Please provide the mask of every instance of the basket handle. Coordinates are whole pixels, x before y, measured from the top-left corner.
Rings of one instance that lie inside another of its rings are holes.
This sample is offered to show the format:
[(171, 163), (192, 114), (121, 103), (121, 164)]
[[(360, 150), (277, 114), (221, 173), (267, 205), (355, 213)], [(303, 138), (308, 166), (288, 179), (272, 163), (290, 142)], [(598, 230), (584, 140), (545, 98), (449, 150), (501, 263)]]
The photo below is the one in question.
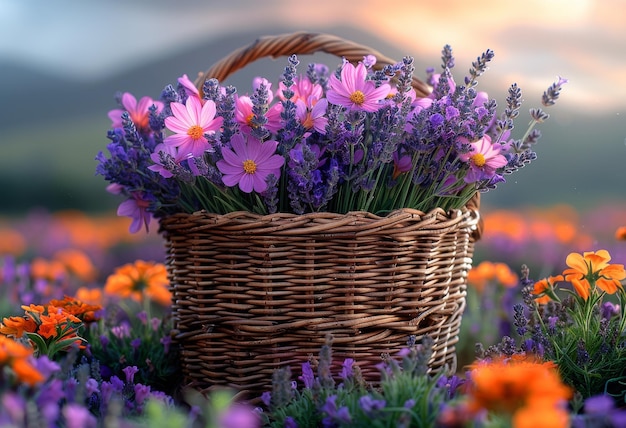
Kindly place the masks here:
[[(196, 85), (201, 92), (205, 80), (209, 78), (215, 78), (221, 81), (225, 80), (229, 75), (260, 58), (269, 56), (273, 58), (295, 54), (312, 54), (316, 52), (323, 52), (346, 58), (349, 61), (355, 63), (362, 60), (365, 55), (374, 55), (377, 59), (374, 69), (381, 69), (386, 65), (392, 65), (397, 62), (373, 49), (333, 35), (320, 33), (296, 32), (280, 35), (266, 36), (259, 38), (249, 45), (239, 48), (220, 60), (205, 72), (200, 72), (195, 82)], [(418, 97), (426, 97), (431, 91), (430, 87), (414, 75), (412, 84)]]

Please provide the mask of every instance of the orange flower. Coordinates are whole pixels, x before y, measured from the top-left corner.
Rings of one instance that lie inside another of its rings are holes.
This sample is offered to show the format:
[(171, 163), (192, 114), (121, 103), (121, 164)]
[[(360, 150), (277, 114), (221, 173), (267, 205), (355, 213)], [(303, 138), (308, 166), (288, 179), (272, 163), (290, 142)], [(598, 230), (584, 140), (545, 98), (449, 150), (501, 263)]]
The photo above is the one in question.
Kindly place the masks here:
[(26, 358), (33, 354), (33, 350), (10, 338), (4, 336), (0, 336), (0, 364), (5, 364), (10, 363), (12, 359)]
[(54, 299), (49, 302), (49, 304), (57, 308), (62, 308), (66, 312), (78, 318), (82, 321), (89, 322), (94, 321), (96, 318), (94, 313), (102, 309), (102, 307), (97, 305), (89, 305), (81, 301), (68, 296), (65, 296), (63, 300), (58, 300)]
[[(490, 362), (480, 362), (472, 366), (471, 383), (468, 393), (469, 402), (468, 407), (473, 413), (484, 409), (513, 416), (514, 428), (529, 426), (529, 411), (535, 409), (549, 410), (561, 416), (562, 406), (571, 397), (572, 393), (571, 389), (563, 384), (553, 363), (543, 363), (528, 359), (500, 359)], [(553, 425), (557, 427), (567, 427), (567, 417), (564, 425)], [(536, 426), (546, 426), (542, 424)]]
[(167, 276), (167, 272), (164, 264), (149, 262), (139, 260), (134, 263), (124, 265), (116, 269), (114, 273), (107, 278), (104, 289), (105, 294), (116, 296), (120, 298), (130, 298), (140, 302), (146, 297), (164, 306), (171, 304), (171, 294), (168, 289), (169, 282)]
[(611, 257), (607, 250), (599, 250), (596, 252), (584, 252), (582, 255), (577, 253), (570, 253), (566, 259), (566, 264), (570, 267), (563, 272), (565, 280), (570, 282), (578, 294), (585, 300), (589, 297), (591, 288), (591, 282), (594, 282), (597, 287), (610, 294), (614, 294), (617, 290), (622, 288), (621, 282), (626, 276), (626, 272), (622, 264), (609, 264)]
[(2, 228), (0, 231), (0, 254), (10, 254), (14, 256), (18, 256), (23, 254), (26, 250), (27, 245), (26, 241), (22, 235), (18, 232), (14, 230), (6, 228)]
[(44, 381), (45, 379), (42, 373), (39, 372), (30, 362), (25, 359), (18, 359), (13, 362), (12, 366), (13, 370), (20, 381), (32, 386)]
[(516, 411), (512, 420), (512, 426), (515, 428), (544, 428), (569, 427), (569, 413), (563, 408), (548, 405), (546, 406), (534, 404), (534, 405), (523, 407)]
[(82, 281), (93, 281), (96, 276), (96, 270), (89, 257), (81, 251), (74, 249), (65, 249), (59, 251), (54, 254), (53, 259), (61, 263), (67, 270), (71, 272)]
[(495, 263), (488, 261), (483, 261), (477, 266), (471, 269), (468, 274), (468, 283), (474, 286), (477, 291), (482, 292), (489, 281), (494, 281), (507, 287), (514, 287), (518, 281), (517, 277), (505, 263)]
[(564, 278), (561, 274), (556, 276), (551, 276), (535, 282), (532, 294), (540, 296), (534, 299), (539, 304), (547, 304), (551, 300), (551, 296), (547, 292), (553, 289), (555, 283), (564, 280)]
[(616, 239), (621, 240), (626, 240), (626, 226), (621, 226), (616, 230), (615, 235)]
[(80, 301), (85, 302), (85, 303), (102, 307), (103, 303), (103, 297), (101, 288), (91, 288), (81, 287), (77, 289), (75, 294), (75, 298)]
[(32, 365), (28, 359), (32, 356), (33, 350), (11, 339), (4, 336), (0, 336), (0, 364), (4, 366), (9, 366), (15, 374), (18, 380), (32, 386), (45, 380), (43, 375)]
[(509, 266), (504, 263), (495, 263), (495, 276), (497, 281), (501, 284), (508, 288), (515, 287), (518, 282), (518, 278), (516, 274), (511, 270)]
[(28, 317), (24, 317), (12, 316), (14, 317), (4, 318), (0, 327), (0, 333), (8, 336), (12, 336), (16, 338), (19, 338), (23, 336), (24, 332), (35, 332), (37, 328), (37, 325), (32, 318)]
[(32, 261), (30, 266), (32, 278), (41, 279), (45, 279), (49, 281), (56, 281), (63, 278), (67, 275), (66, 267), (60, 262), (56, 260), (48, 260), (38, 257)]
[[(40, 319), (41, 323), (37, 331), (38, 334), (47, 339), (57, 336), (57, 326), (64, 330), (68, 326), (72, 324), (81, 324), (81, 320), (73, 315), (72, 315), (61, 309), (57, 310), (54, 306), (48, 306), (48, 315), (41, 315)], [(72, 329), (74, 334), (61, 336), (64, 338), (76, 336), (76, 329)]]

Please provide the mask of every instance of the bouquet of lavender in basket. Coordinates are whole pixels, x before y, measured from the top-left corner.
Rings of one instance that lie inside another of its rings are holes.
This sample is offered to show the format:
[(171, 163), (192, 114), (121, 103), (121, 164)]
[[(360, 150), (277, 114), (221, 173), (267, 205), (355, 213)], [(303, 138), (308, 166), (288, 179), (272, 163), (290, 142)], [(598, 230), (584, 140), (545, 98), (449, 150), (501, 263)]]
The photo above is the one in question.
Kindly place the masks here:
[[(117, 214), (132, 217), (131, 229), (134, 233), (154, 219), (180, 212), (192, 213), (202, 209), (218, 215), (240, 210), (261, 214), (283, 212), (299, 214), (323, 211), (341, 213), (364, 210), (381, 216), (400, 208), (411, 208), (427, 212), (437, 207), (446, 211), (464, 207), (476, 193), (491, 190), (508, 175), (537, 158), (533, 148), (541, 134), (533, 127), (549, 117), (540, 107), (531, 109), (531, 125), (519, 140), (510, 134), (521, 106), (522, 92), (515, 83), (510, 87), (505, 110), (498, 114), (496, 102), (475, 87), (494, 55), (490, 49), (477, 58), (460, 85), (452, 75), (454, 60), (450, 46), (443, 48), (441, 72), (427, 71), (427, 81), (432, 89), (429, 94), (418, 94), (411, 85), (414, 71), (413, 58), (407, 57), (395, 64), (376, 67), (377, 58), (370, 54), (356, 64), (343, 60), (334, 71), (321, 64), (312, 64), (299, 74), (299, 59), (292, 54), (277, 85), (264, 78), (255, 79), (249, 94), (210, 78), (195, 84), (184, 74), (175, 86), (167, 85), (157, 100), (124, 93), (119, 96), (120, 109), (110, 111), (112, 126), (108, 133), (108, 156), (99, 152), (97, 170), (110, 184), (107, 189), (124, 197)], [(543, 93), (542, 105), (553, 105), (566, 79), (560, 78)]]

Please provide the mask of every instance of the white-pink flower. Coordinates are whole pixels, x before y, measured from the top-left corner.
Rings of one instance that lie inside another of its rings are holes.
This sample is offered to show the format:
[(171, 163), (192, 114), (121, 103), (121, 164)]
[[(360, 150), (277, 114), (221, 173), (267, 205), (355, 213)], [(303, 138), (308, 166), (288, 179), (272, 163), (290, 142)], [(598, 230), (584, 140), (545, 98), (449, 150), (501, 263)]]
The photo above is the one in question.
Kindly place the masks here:
[(159, 101), (156, 101), (149, 97), (142, 97), (139, 101), (130, 93), (127, 92), (122, 95), (121, 102), (124, 109), (117, 109), (109, 111), (108, 115), (112, 122), (112, 128), (121, 128), (123, 125), (121, 117), (124, 111), (127, 111), (136, 128), (140, 130), (147, 130), (149, 127), (149, 109), (153, 104), (157, 108), (156, 113), (160, 113), (163, 108), (163, 103)]
[(370, 112), (374, 112), (380, 109), (383, 104), (381, 103), (387, 96), (390, 92), (391, 88), (389, 84), (382, 84), (377, 88), (373, 81), (367, 80), (367, 69), (363, 63), (359, 63), (356, 67), (348, 62), (344, 62), (341, 72), (341, 80), (337, 78), (334, 74), (330, 76), (329, 83), (329, 87), (326, 96), (330, 103), (346, 107), (351, 110), (358, 110)]
[(213, 101), (209, 100), (202, 104), (199, 98), (188, 96), (185, 106), (180, 103), (172, 102), (170, 106), (173, 116), (166, 117), (164, 121), (167, 128), (176, 133), (169, 136), (164, 139), (164, 144), (178, 148), (176, 159), (177, 162), (187, 158), (191, 155), (195, 157), (199, 157), (203, 156), (204, 152), (213, 150), (205, 135), (219, 130), (223, 122), (223, 117), (215, 117), (216, 113), (216, 107)]

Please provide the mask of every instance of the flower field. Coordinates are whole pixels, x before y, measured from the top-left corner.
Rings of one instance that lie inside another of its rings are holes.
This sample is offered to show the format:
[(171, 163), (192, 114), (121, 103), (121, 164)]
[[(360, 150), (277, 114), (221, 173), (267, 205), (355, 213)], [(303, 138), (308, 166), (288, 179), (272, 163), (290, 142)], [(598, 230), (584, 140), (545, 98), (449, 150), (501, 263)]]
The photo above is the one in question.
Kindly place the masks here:
[(103, 426), (153, 427), (368, 426), (533, 426), (625, 426), (626, 385), (624, 261), (626, 257), (624, 207), (614, 203), (581, 213), (568, 206), (482, 211), (486, 232), (477, 244), (459, 343), (457, 374), (427, 374), (428, 339), (407, 338), (407, 348), (398, 354), (380, 357), (381, 384), (370, 386), (361, 378), (359, 360), (332, 361), (332, 336), (299, 374), (277, 368), (271, 390), (258, 397), (242, 397), (227, 389), (201, 394), (181, 383), (176, 346), (169, 337), (172, 325), (163, 240), (157, 232), (129, 234), (128, 220), (107, 216), (90, 216), (80, 212), (32, 212), (20, 218), (0, 219), (0, 283), (4, 292), (0, 305), (0, 426), (98, 427)]

